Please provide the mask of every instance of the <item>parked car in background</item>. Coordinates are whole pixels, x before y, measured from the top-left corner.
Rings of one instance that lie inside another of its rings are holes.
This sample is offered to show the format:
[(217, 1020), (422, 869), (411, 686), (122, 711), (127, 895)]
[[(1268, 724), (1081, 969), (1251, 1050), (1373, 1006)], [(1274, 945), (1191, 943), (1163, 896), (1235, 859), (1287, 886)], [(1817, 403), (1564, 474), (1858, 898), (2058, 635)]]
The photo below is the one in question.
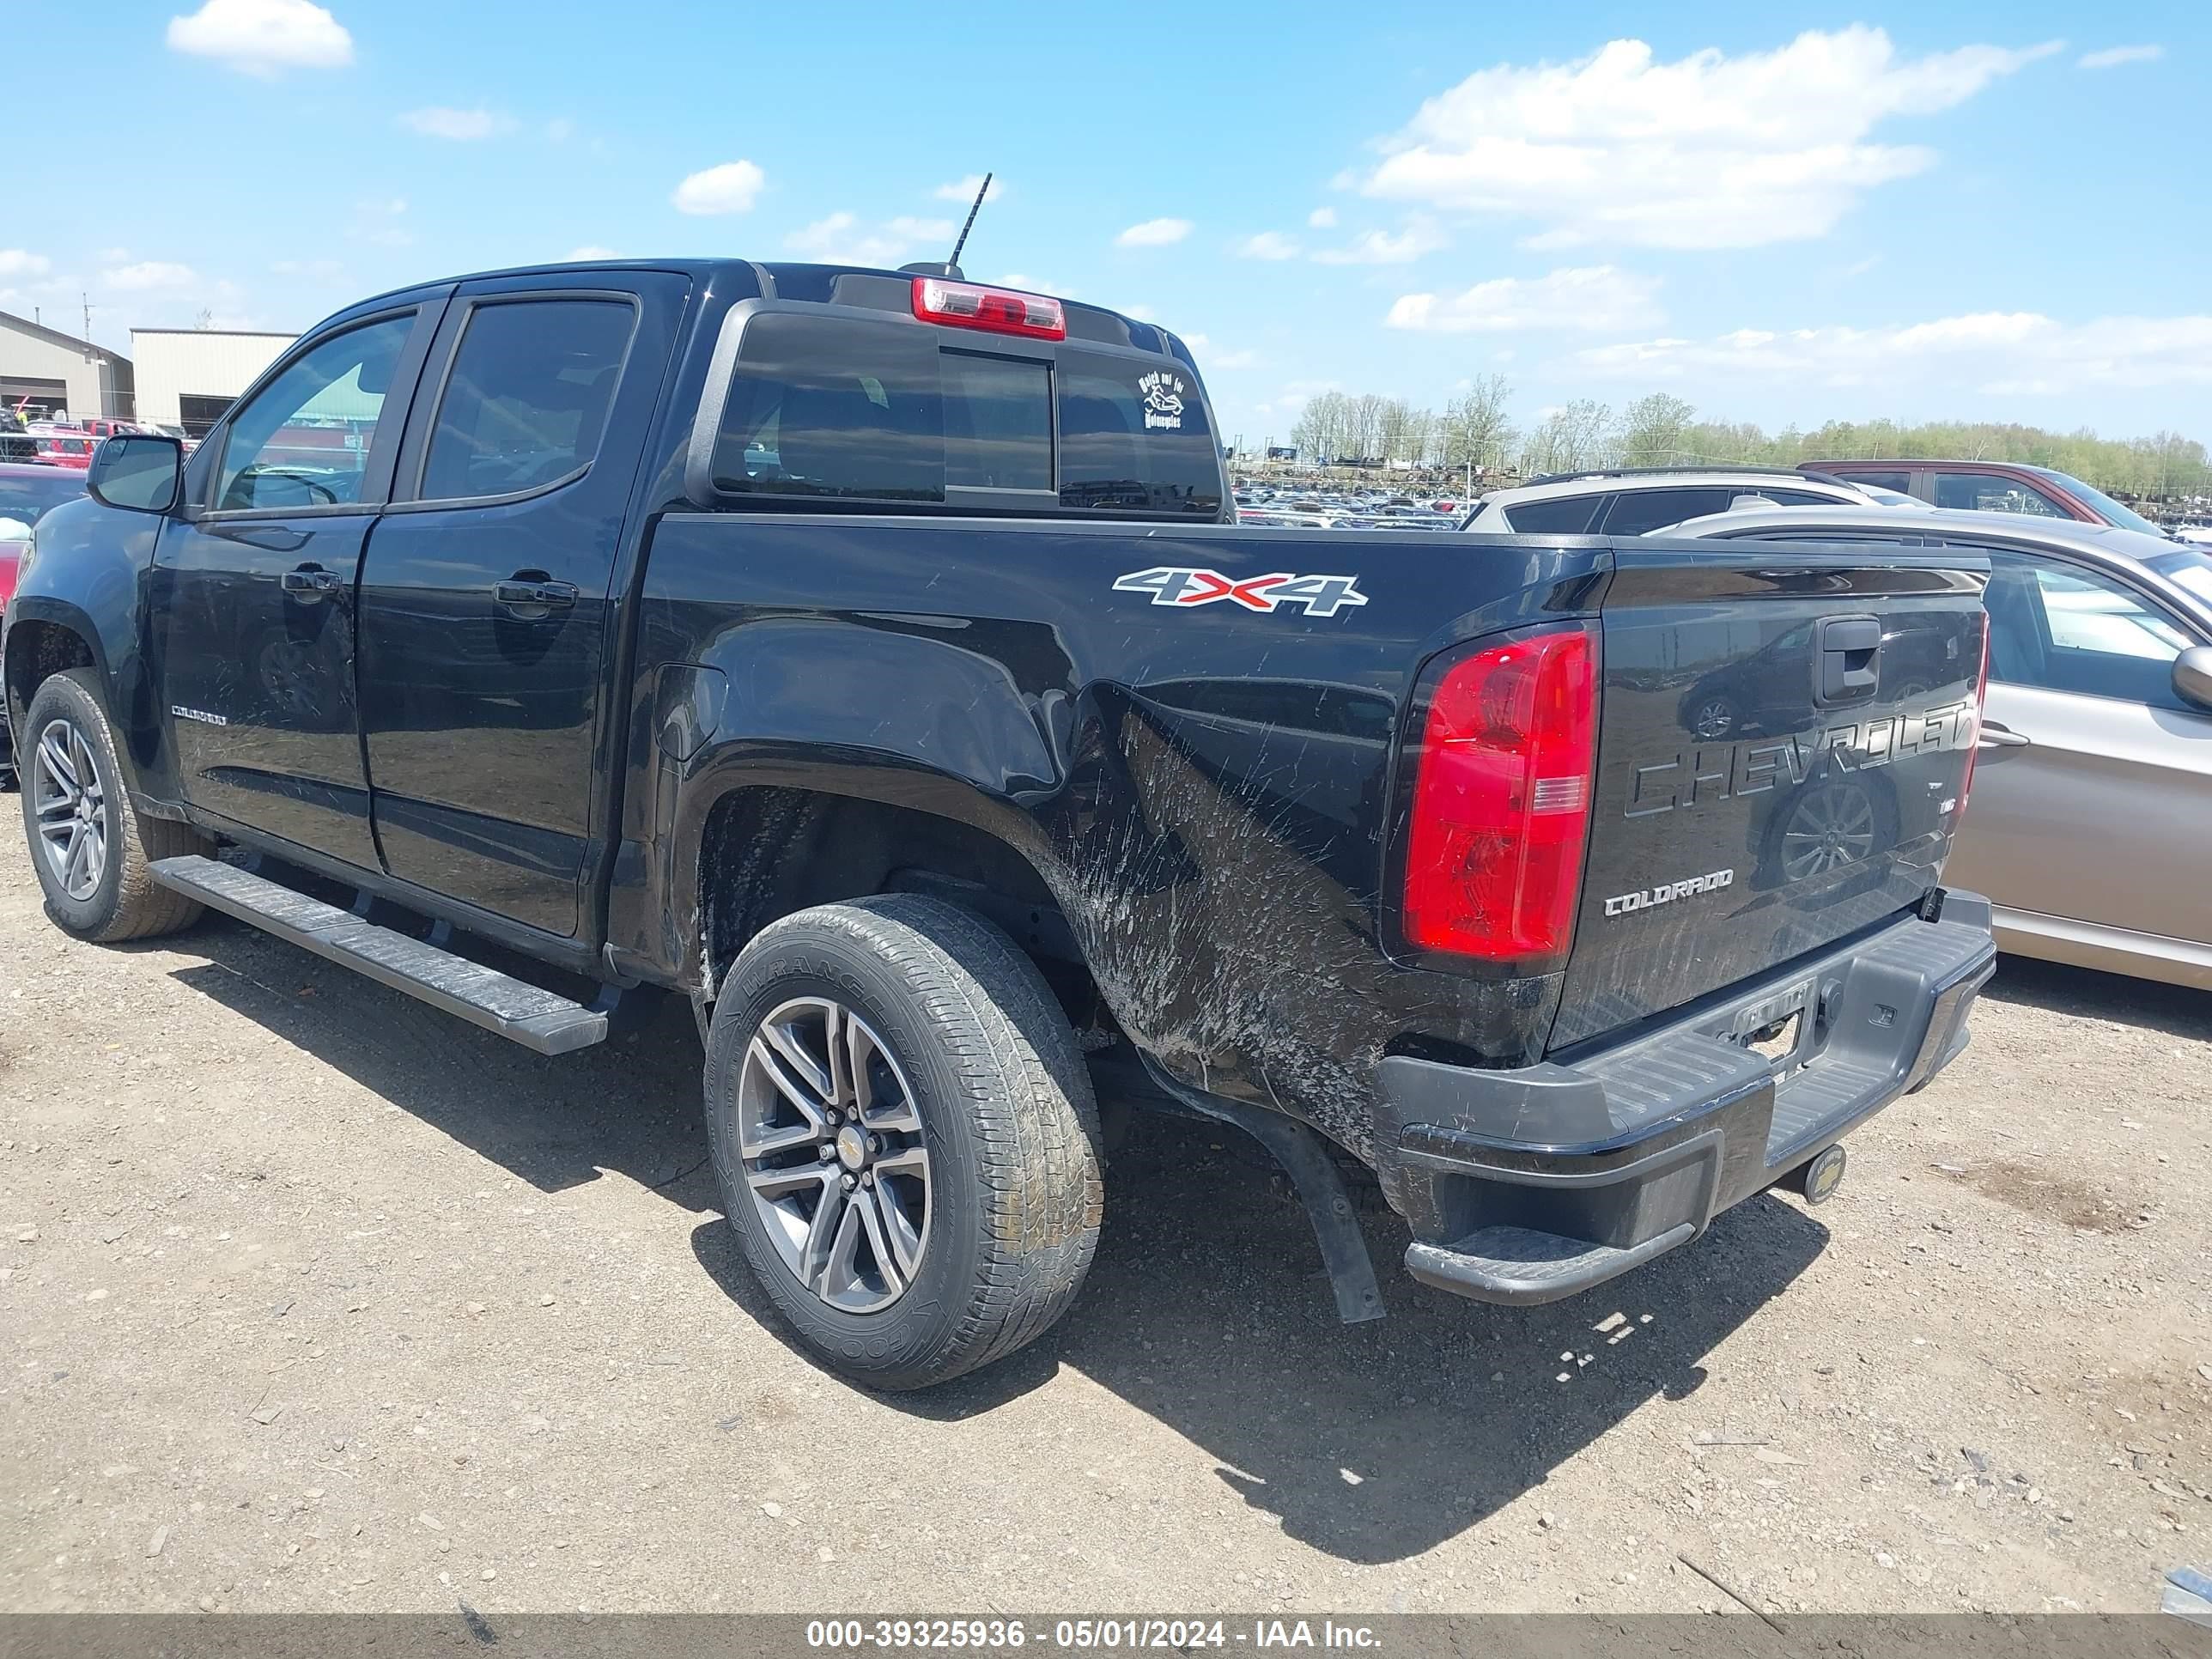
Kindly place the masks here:
[[(14, 592), (22, 556), (33, 526), (52, 508), (85, 494), (85, 472), (40, 463), (0, 462), (0, 625), (3, 625), (8, 605)], [(4, 701), (0, 699), (0, 789), (15, 782), (15, 762)]]
[(1844, 478), (1864, 486), (1894, 491), (1932, 506), (1950, 510), (1996, 511), (2113, 526), (2161, 538), (2166, 533), (2157, 525), (2081, 480), (2054, 470), (2007, 461), (1911, 460), (1824, 460), (1802, 464), (1800, 470), (1810, 475)]
[[(2024, 955), (2212, 989), (2212, 884), (2204, 878), (2208, 824), (2212, 826), (2212, 552), (2118, 527), (2011, 513), (1938, 511), (1800, 508), (1728, 513), (1662, 530), (1659, 535), (1863, 545), (1877, 557), (1900, 545), (1943, 546), (1990, 557), (1988, 692), (1971, 812), (1960, 827), (1946, 877), (1990, 896), (2000, 947)], [(1936, 657), (1926, 639), (1894, 639), (1885, 628), (1873, 669), (1902, 684), (1923, 678)], [(1757, 657), (1711, 673), (1699, 684), (1706, 696), (1735, 695), (1720, 679), (1753, 667)], [(1852, 854), (1873, 827), (1854, 819), (1840, 847)], [(1686, 724), (1709, 712), (1703, 702), (1684, 710)], [(1756, 692), (1740, 702), (1755, 716)]]
[(26, 428), (36, 447), (38, 457), (57, 465), (83, 471), (88, 467), (98, 441), (82, 428), (34, 423)]
[(1830, 503), (1867, 506), (1871, 499), (1854, 484), (1778, 468), (1670, 468), (1605, 469), (1540, 477), (1526, 485), (1487, 495), (1461, 528), (1476, 533), (1540, 533), (1641, 535), (1658, 526), (1729, 509), (1745, 499), (1783, 505)]

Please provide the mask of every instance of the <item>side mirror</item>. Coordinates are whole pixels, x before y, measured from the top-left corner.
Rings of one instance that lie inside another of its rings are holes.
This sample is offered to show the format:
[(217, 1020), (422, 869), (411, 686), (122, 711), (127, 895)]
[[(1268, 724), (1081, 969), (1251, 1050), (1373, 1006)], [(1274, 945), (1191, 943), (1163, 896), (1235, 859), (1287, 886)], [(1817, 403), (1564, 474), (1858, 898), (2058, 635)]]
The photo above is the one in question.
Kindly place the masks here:
[(179, 440), (166, 435), (131, 434), (108, 437), (96, 449), (87, 476), (87, 491), (104, 506), (164, 514), (177, 504), (182, 488), (183, 447)]
[(2185, 702), (2199, 708), (2212, 712), (2212, 647), (2197, 646), (2184, 650), (2173, 662), (2172, 684), (2177, 695)]

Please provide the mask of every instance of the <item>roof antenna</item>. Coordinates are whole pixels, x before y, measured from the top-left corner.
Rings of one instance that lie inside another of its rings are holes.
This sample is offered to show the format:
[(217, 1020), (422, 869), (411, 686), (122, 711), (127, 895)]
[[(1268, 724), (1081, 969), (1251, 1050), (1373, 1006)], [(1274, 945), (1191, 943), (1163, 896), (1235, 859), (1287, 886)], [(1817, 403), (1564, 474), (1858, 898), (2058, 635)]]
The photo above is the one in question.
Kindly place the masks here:
[(978, 212), (987, 195), (994, 175), (987, 172), (967, 216), (950, 258), (941, 264), (922, 262), (913, 263), (898, 267), (902, 273), (938, 276), (954, 281), (965, 280), (958, 261)]

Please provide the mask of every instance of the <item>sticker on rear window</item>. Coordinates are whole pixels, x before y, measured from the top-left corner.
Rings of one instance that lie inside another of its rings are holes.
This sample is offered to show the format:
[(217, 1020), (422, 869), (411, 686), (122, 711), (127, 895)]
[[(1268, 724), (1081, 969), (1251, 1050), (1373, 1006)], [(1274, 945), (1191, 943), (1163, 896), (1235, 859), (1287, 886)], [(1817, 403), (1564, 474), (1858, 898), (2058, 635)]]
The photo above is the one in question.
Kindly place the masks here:
[(1137, 386), (1144, 398), (1144, 422), (1146, 429), (1180, 429), (1182, 424), (1183, 399), (1187, 387), (1179, 376), (1168, 370), (1154, 370), (1140, 377)]

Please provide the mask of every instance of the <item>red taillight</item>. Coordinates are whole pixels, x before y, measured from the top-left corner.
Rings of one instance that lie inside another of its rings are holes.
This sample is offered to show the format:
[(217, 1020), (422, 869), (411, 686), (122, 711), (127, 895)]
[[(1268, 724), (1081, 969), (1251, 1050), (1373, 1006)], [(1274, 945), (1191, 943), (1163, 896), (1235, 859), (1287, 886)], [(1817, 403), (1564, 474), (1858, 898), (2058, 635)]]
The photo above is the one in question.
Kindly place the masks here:
[(932, 277), (916, 276), (913, 282), (912, 305), (915, 316), (925, 321), (1034, 338), (1061, 341), (1066, 337), (1064, 307), (1057, 299)]
[(1522, 638), (1479, 651), (1450, 665), (1429, 699), (1413, 795), (1402, 894), (1401, 927), (1408, 944), (1496, 961), (1523, 961), (1540, 972), (1563, 958), (1570, 943), (1589, 817), (1595, 743), (1595, 680), (1591, 636), (1577, 629)]
[(1990, 622), (1985, 611), (1980, 655), (1980, 665), (1975, 689), (1975, 714), (1972, 740), (1967, 748), (1966, 763), (1959, 795), (1957, 812), (1953, 816), (1952, 829), (1955, 829), (1970, 798), (1979, 747), (1982, 721), (1986, 700), (1989, 665)]

